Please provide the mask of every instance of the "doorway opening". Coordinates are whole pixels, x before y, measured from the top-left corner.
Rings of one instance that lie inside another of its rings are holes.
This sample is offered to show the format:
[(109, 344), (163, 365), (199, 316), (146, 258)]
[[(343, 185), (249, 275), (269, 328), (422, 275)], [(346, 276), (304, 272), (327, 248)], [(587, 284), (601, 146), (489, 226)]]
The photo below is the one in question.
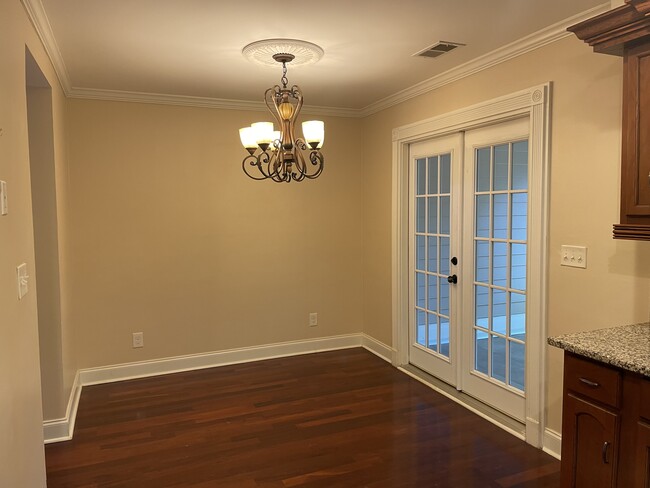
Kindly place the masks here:
[(37, 304), (41, 382), (43, 414), (44, 420), (62, 419), (65, 415), (68, 400), (64, 395), (64, 381), (62, 348), (58, 226), (53, 123), (52, 96), (51, 86), (30, 52), (26, 49), (25, 61), (26, 73), (26, 92), (29, 151), (35, 258), (35, 268), (32, 272), (35, 276)]

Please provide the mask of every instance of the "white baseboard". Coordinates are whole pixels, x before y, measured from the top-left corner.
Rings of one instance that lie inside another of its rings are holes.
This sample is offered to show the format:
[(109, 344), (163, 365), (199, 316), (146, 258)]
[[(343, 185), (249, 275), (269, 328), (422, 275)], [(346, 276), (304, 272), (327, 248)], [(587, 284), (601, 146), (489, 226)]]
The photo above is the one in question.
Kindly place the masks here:
[(561, 434), (553, 430), (546, 428), (544, 434), (543, 451), (559, 460), (561, 459)]
[(226, 350), (146, 361), (114, 365), (105, 367), (85, 369), (79, 371), (80, 379), (83, 386), (113, 382), (180, 372), (242, 363), (319, 352), (357, 347), (362, 345), (362, 334), (350, 334), (307, 340), (302, 340)]
[(66, 441), (72, 439), (77, 412), (82, 386), (80, 383), (80, 376), (78, 371), (72, 386), (65, 417), (61, 419), (49, 420), (43, 422), (44, 444)]
[(361, 334), (361, 343), (362, 347), (388, 362), (391, 363), (392, 361), (392, 357), (394, 353), (393, 349), (389, 346), (366, 334)]

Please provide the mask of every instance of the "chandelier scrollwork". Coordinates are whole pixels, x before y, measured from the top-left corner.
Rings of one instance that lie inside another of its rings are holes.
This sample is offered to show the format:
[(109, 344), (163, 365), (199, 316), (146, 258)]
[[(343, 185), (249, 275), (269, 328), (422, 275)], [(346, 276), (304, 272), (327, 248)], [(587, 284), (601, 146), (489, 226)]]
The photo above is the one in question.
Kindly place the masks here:
[(303, 104), (303, 93), (296, 84), (288, 88), (287, 64), (294, 59), (293, 54), (273, 54), (273, 59), (282, 64), (283, 73), (280, 84), (266, 90), (264, 99), (267, 106), (279, 125), (280, 130), (275, 131), (272, 122), (257, 122), (248, 127), (240, 129), (240, 136), (242, 144), (249, 154), (242, 160), (242, 168), (246, 175), (255, 180), (270, 179), (277, 182), (301, 181), (305, 179), (314, 179), (321, 175), (324, 165), (324, 157), (320, 150), (324, 140), (324, 122), (315, 120), (302, 122), (303, 138), (296, 137), (295, 124)]

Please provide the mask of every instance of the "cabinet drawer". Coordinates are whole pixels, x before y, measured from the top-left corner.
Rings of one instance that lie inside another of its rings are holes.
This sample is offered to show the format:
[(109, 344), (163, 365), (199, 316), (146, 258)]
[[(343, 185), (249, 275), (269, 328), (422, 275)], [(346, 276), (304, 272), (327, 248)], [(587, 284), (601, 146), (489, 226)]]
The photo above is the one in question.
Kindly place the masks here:
[(622, 382), (621, 373), (616, 370), (570, 354), (565, 354), (565, 369), (564, 382), (567, 389), (586, 397), (611, 406), (616, 407), (620, 407), (621, 380)]

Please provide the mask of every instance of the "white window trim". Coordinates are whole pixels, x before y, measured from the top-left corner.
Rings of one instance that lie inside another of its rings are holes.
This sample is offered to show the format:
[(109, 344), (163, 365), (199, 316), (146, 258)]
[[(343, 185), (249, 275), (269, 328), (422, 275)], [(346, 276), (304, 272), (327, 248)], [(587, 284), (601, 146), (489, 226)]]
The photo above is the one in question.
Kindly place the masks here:
[(525, 438), (528, 443), (537, 447), (542, 447), (545, 424), (545, 347), (547, 334), (548, 226), (550, 123), (550, 107), (551, 82), (445, 114), (393, 129), (392, 184), (392, 300), (393, 366), (405, 366), (408, 362), (408, 298), (409, 268), (408, 219), (409, 203), (408, 154), (409, 144), (450, 133), (467, 130), (527, 115), (530, 121), (530, 152), (531, 170), (529, 194), (529, 283), (537, 283), (536, 290), (528, 296), (528, 306), (531, 329), (539, 333), (528, 336), (526, 379), (527, 389)]

